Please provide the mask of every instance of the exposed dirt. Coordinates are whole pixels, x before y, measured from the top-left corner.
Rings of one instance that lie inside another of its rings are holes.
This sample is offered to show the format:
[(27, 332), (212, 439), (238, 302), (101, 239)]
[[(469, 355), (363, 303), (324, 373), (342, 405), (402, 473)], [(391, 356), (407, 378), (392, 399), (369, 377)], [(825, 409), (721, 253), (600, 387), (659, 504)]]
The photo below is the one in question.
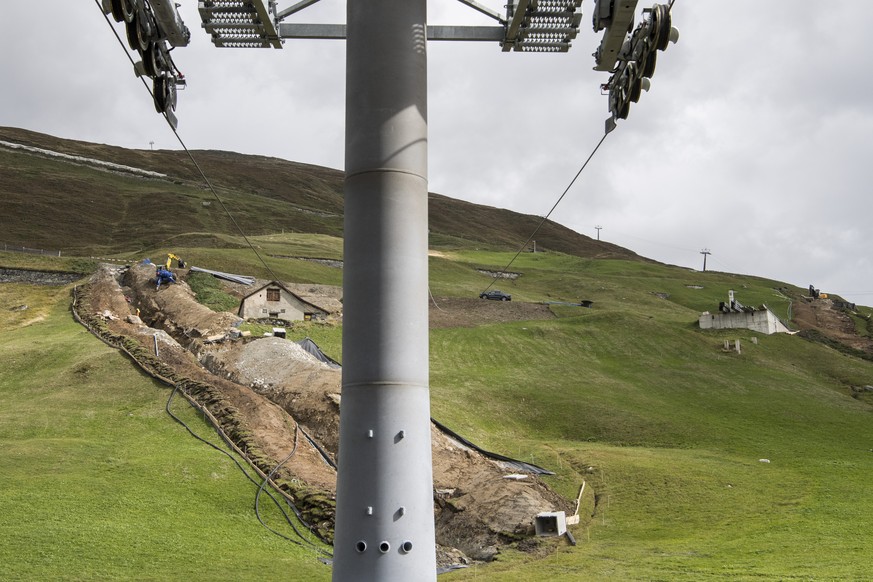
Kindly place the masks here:
[(845, 310), (835, 305), (834, 301), (829, 298), (819, 298), (799, 297), (792, 304), (792, 319), (801, 331), (815, 330), (831, 340), (838, 342), (853, 349), (873, 355), (873, 339), (861, 336), (857, 334), (854, 322)]
[(555, 317), (547, 305), (512, 301), (507, 302), (473, 298), (455, 298), (438, 297), (430, 301), (430, 328), (464, 327), (472, 327), (492, 323), (502, 323), (514, 321), (550, 319)]
[(326, 449), (335, 455), (338, 448), (339, 404), (341, 385), (341, 373), (314, 358), (294, 342), (275, 337), (264, 337), (247, 341), (223, 342), (203, 351), (201, 361), (211, 371), (241, 385), (249, 387), (256, 393), (277, 404), (294, 415)]
[[(247, 448), (258, 447), (272, 459), (281, 460), (289, 453), (295, 440), (296, 421), (279, 406), (246, 387), (211, 373), (201, 365), (193, 353), (163, 329), (158, 329), (144, 325), (135, 315), (139, 305), (145, 307), (149, 302), (143, 296), (151, 296), (152, 305), (161, 304), (171, 310), (180, 307), (180, 302), (192, 301), (185, 285), (171, 286), (156, 293), (148, 293), (154, 289), (141, 269), (133, 268), (124, 281), (142, 279), (132, 287), (122, 288), (111, 271), (103, 268), (92, 280), (90, 292), (90, 307), (92, 312), (105, 319), (107, 327), (115, 332), (136, 340), (161, 362), (170, 366), (181, 376), (214, 385), (241, 416), (241, 421), (253, 433)], [(297, 452), (282, 468), (289, 478), (305, 478), (306, 482), (325, 488), (332, 488), (335, 481), (335, 474), (316, 449), (299, 439)], [(201, 312), (199, 318), (204, 324), (203, 332), (215, 333), (220, 323), (234, 321), (228, 314), (213, 314), (212, 318)], [(198, 348), (204, 344), (184, 336), (190, 348)], [(182, 327), (173, 325), (168, 328), (178, 333)], [(146, 313), (140, 306), (140, 316)]]
[[(155, 290), (153, 265), (136, 265), (125, 272), (104, 266), (94, 277), (88, 291), (88, 310), (114, 333), (135, 340), (156, 366), (168, 366), (176, 375), (208, 386), (210, 408), (222, 422), (232, 423), (239, 446), (255, 455), (267, 470), (287, 456), (296, 440), (297, 451), (279, 471), (279, 480), (285, 484), (324, 537), (331, 540), (336, 475), (329, 463), (337, 458), (341, 373), (321, 363), (291, 341), (273, 337), (230, 339), (240, 318), (228, 313), (216, 313), (197, 303), (185, 282)], [(432, 426), (436, 532), (443, 562), (492, 559), (502, 546), (534, 535), (533, 518), (541, 511), (571, 510), (570, 504), (546, 487), (535, 475), (507, 477), (515, 472), (465, 446)], [(473, 299), (437, 299), (440, 308), (431, 307), (432, 327), (469, 326), (490, 322), (553, 317), (547, 306)], [(313, 286), (300, 290), (337, 302), (336, 288), (322, 289)], [(318, 446), (299, 436), (304, 430)]]

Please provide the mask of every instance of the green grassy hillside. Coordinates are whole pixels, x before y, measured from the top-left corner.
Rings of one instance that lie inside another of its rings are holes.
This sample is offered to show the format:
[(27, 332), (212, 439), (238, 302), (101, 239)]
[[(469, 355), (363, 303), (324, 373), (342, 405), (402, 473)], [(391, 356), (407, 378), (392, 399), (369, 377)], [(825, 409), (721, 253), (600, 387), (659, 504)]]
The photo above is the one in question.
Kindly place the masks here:
[[(873, 494), (865, 482), (873, 460), (873, 429), (870, 403), (852, 397), (851, 387), (873, 384), (873, 365), (795, 336), (765, 336), (747, 331), (703, 332), (694, 325), (701, 309), (714, 309), (732, 287), (747, 304), (767, 303), (778, 312), (787, 313), (789, 287), (773, 281), (715, 273), (691, 273), (680, 269), (623, 261), (587, 261), (567, 256), (529, 256), (514, 269), (524, 274), (506, 289), (533, 301), (547, 294), (560, 298), (581, 297), (595, 300), (594, 306), (555, 320), (432, 331), (432, 383), (434, 415), (485, 446), (558, 469), (554, 485), (571, 498), (583, 480), (596, 491), (600, 501), (591, 526), (575, 534), (585, 539), (578, 548), (563, 547), (540, 562), (516, 554), (485, 568), (454, 574), (446, 579), (667, 580), (736, 579), (864, 579), (873, 556), (867, 526), (873, 516)], [(477, 264), (502, 264), (504, 257), (469, 253), (464, 258)], [(743, 354), (722, 351), (724, 339), (741, 339)]]
[[(71, 319), (68, 306), (69, 290), (0, 283), (0, 312), (5, 331), (0, 336), (0, 519), (0, 580), (253, 580), (265, 578), (287, 578), (290, 571), (301, 580), (329, 580), (329, 569), (317, 560), (313, 550), (294, 545), (268, 532), (256, 521), (252, 508), (256, 489), (226, 457), (195, 440), (163, 411), (171, 391), (139, 372), (123, 355), (101, 343)], [(172, 408), (196, 432), (220, 444), (214, 433), (179, 399)], [(19, 327), (8, 319), (8, 302), (25, 300), (37, 320)], [(291, 536), (276, 509), (263, 502), (265, 522)]]
[[(523, 253), (510, 269), (519, 276), (494, 285), (513, 295), (513, 302), (549, 303), (555, 319), (441, 328), (430, 331), (432, 416), (484, 447), (554, 469), (548, 483), (571, 499), (584, 481), (597, 506), (574, 531), (579, 546), (545, 542), (530, 552), (507, 550), (494, 563), (444, 575), (443, 580), (866, 580), (873, 562), (873, 501), (873, 389), (873, 362), (797, 335), (766, 336), (748, 331), (701, 331), (695, 322), (702, 311), (714, 311), (732, 288), (745, 305), (766, 304), (791, 326), (792, 302), (803, 290), (774, 280), (715, 272), (701, 273), (648, 261), (552, 224), (537, 240), (549, 253)], [(163, 411), (169, 393), (74, 323), (68, 311), (69, 289), (0, 282), (0, 567), (0, 579), (55, 579), (254, 580), (268, 577), (326, 581), (331, 574), (314, 553), (272, 535), (259, 525), (252, 511), (255, 489), (225, 457), (192, 438)], [(0, 266), (89, 273), (95, 252), (132, 262), (176, 253), (197, 266), (270, 278), (176, 152), (129, 151), (0, 127), (0, 139), (173, 174), (167, 180), (146, 180), (0, 149), (0, 206), (9, 243), (64, 250), (60, 258), (0, 252)], [(276, 160), (200, 151), (202, 162), (272, 271), (282, 280), (340, 285), (343, 270), (305, 258), (342, 259), (340, 173)], [(539, 219), (431, 196), (431, 291), (434, 296), (474, 298), (492, 281), (484, 272), (502, 269)], [(341, 327), (310, 324), (289, 329), (290, 336), (311, 335), (333, 357), (341, 361)], [(179, 401), (173, 407), (200, 435), (211, 436), (208, 428)], [(862, 307), (853, 320), (859, 334), (870, 336), (870, 308)], [(741, 340), (743, 353), (722, 350), (725, 340)], [(267, 509), (268, 523), (283, 528), (277, 512)], [(593, 300), (590, 310), (561, 303)]]
[[(639, 261), (593, 260), (555, 253), (525, 254), (513, 268), (521, 277), (500, 283), (518, 301), (594, 300), (592, 309), (554, 305), (558, 318), (431, 331), (432, 415), (482, 446), (555, 469), (550, 484), (570, 498), (584, 480), (598, 498), (594, 518), (575, 531), (579, 546), (545, 544), (534, 554), (506, 550), (495, 563), (445, 575), (445, 580), (572, 580), (865, 579), (873, 559), (873, 494), (868, 483), (873, 456), (872, 404), (850, 388), (873, 384), (873, 364), (796, 336), (698, 330), (695, 321), (701, 310), (714, 309), (732, 287), (746, 304), (765, 303), (786, 314), (792, 288), (775, 281), (717, 273), (700, 273)], [(266, 573), (300, 572), (303, 580), (327, 579), (329, 573), (313, 552), (302, 550), (260, 529), (251, 511), (253, 488), (221, 456), (193, 440), (162, 411), (168, 394), (71, 321), (64, 290), (0, 284), (5, 331), (1, 336), (0, 421), (0, 508), (5, 546), (0, 552), (0, 578), (136, 578), (148, 566), (153, 579), (258, 579)], [(431, 287), (435, 296), (472, 296), (490, 281), (476, 270), (503, 266), (512, 253), (459, 250), (431, 258)], [(259, 246), (281, 256), (339, 256), (339, 239), (288, 234), (256, 239)], [(228, 249), (185, 248), (203, 266), (230, 265), (243, 273), (258, 270), (253, 258), (229, 239)], [(270, 263), (287, 279), (335, 283), (342, 272), (303, 260), (274, 258)], [(324, 328), (319, 342), (338, 350), (341, 328)], [(724, 339), (742, 340), (743, 354), (722, 351)], [(59, 267), (74, 260), (38, 258), (42, 268)], [(30, 302), (28, 320), (5, 306)], [(0, 263), (28, 262), (27, 256), (2, 254)], [(202, 434), (209, 431), (190, 413), (186, 414)]]

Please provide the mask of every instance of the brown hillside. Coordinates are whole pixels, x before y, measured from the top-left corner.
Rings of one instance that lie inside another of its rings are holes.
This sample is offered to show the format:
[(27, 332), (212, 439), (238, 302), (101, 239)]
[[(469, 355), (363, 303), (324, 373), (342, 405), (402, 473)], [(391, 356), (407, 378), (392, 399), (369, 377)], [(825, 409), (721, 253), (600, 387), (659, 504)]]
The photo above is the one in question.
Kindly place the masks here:
[(799, 297), (792, 303), (792, 321), (800, 330), (805, 337), (835, 346), (841, 345), (858, 352), (856, 355), (869, 359), (873, 359), (873, 338), (861, 335), (857, 331), (855, 323), (849, 315), (850, 311), (842, 306), (847, 303), (842, 299)]
[[(1, 243), (58, 250), (71, 254), (79, 252), (124, 252), (157, 246), (171, 237), (194, 232), (237, 234), (234, 227), (215, 201), (185, 152), (170, 150), (136, 150), (58, 138), (18, 128), (0, 127), (0, 140), (164, 174), (162, 178), (97, 168), (88, 162), (64, 160), (0, 146), (0, 216), (5, 217)], [(208, 150), (192, 153), (246, 234), (256, 235), (284, 231), (342, 235), (343, 171), (267, 157)], [(531, 234), (542, 218), (430, 194), (430, 233), (432, 247), (480, 246), (515, 251)], [(642, 260), (636, 253), (609, 243), (597, 241), (548, 220), (536, 236), (538, 247), (589, 258), (604, 257)]]

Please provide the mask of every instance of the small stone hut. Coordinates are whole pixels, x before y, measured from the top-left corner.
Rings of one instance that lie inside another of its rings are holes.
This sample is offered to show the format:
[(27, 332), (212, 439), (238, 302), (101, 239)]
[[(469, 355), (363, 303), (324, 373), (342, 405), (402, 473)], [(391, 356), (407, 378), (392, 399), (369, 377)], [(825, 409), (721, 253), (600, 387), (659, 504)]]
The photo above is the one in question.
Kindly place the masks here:
[(238, 312), (239, 316), (245, 319), (277, 319), (290, 322), (325, 318), (327, 313), (318, 307), (302, 299), (281, 283), (276, 281), (271, 281), (242, 298)]

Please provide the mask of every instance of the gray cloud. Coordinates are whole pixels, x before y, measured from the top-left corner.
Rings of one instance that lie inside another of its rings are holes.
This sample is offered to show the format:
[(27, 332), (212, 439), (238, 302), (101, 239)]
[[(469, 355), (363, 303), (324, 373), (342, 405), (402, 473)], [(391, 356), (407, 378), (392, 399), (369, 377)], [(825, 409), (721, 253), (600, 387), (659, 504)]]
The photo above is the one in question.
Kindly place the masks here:
[[(810, 0), (739, 0), (729, 3), (677, 0), (673, 11), (681, 41), (660, 55), (652, 88), (619, 124), (552, 218), (591, 237), (601, 223), (601, 237), (658, 260), (699, 269), (701, 248), (711, 248), (711, 268), (772, 277), (803, 286), (811, 283), (861, 303), (873, 303), (869, 224), (873, 203), (866, 192), (873, 181), (873, 105), (871, 101), (873, 54), (867, 45), (865, 24), (873, 18), (873, 3), (839, 0), (824, 4)], [(539, 215), (548, 211), (602, 135), (608, 106), (598, 87), (608, 76), (594, 71), (591, 54), (600, 40), (590, 29), (591, 0), (586, 0), (582, 32), (568, 55), (505, 54), (492, 44), (446, 43), (429, 45), (430, 186), (433, 192)], [(345, 47), (340, 41), (288, 41), (284, 50), (216, 50), (200, 27), (194, 0), (180, 0), (184, 17), (194, 36), (191, 46), (173, 53), (190, 84), (179, 100), (180, 133), (190, 147), (238, 151), (343, 168)], [(0, 123), (72, 138), (138, 148), (177, 148), (94, 3), (44, 0), (38, 13), (26, 2), (7, 3), (0, 21)], [(452, 0), (430, 1), (432, 23), (488, 24), (488, 19)], [(343, 21), (345, 3), (326, 0), (296, 17), (296, 21)], [(503, 2), (481, 0), (498, 11)]]

